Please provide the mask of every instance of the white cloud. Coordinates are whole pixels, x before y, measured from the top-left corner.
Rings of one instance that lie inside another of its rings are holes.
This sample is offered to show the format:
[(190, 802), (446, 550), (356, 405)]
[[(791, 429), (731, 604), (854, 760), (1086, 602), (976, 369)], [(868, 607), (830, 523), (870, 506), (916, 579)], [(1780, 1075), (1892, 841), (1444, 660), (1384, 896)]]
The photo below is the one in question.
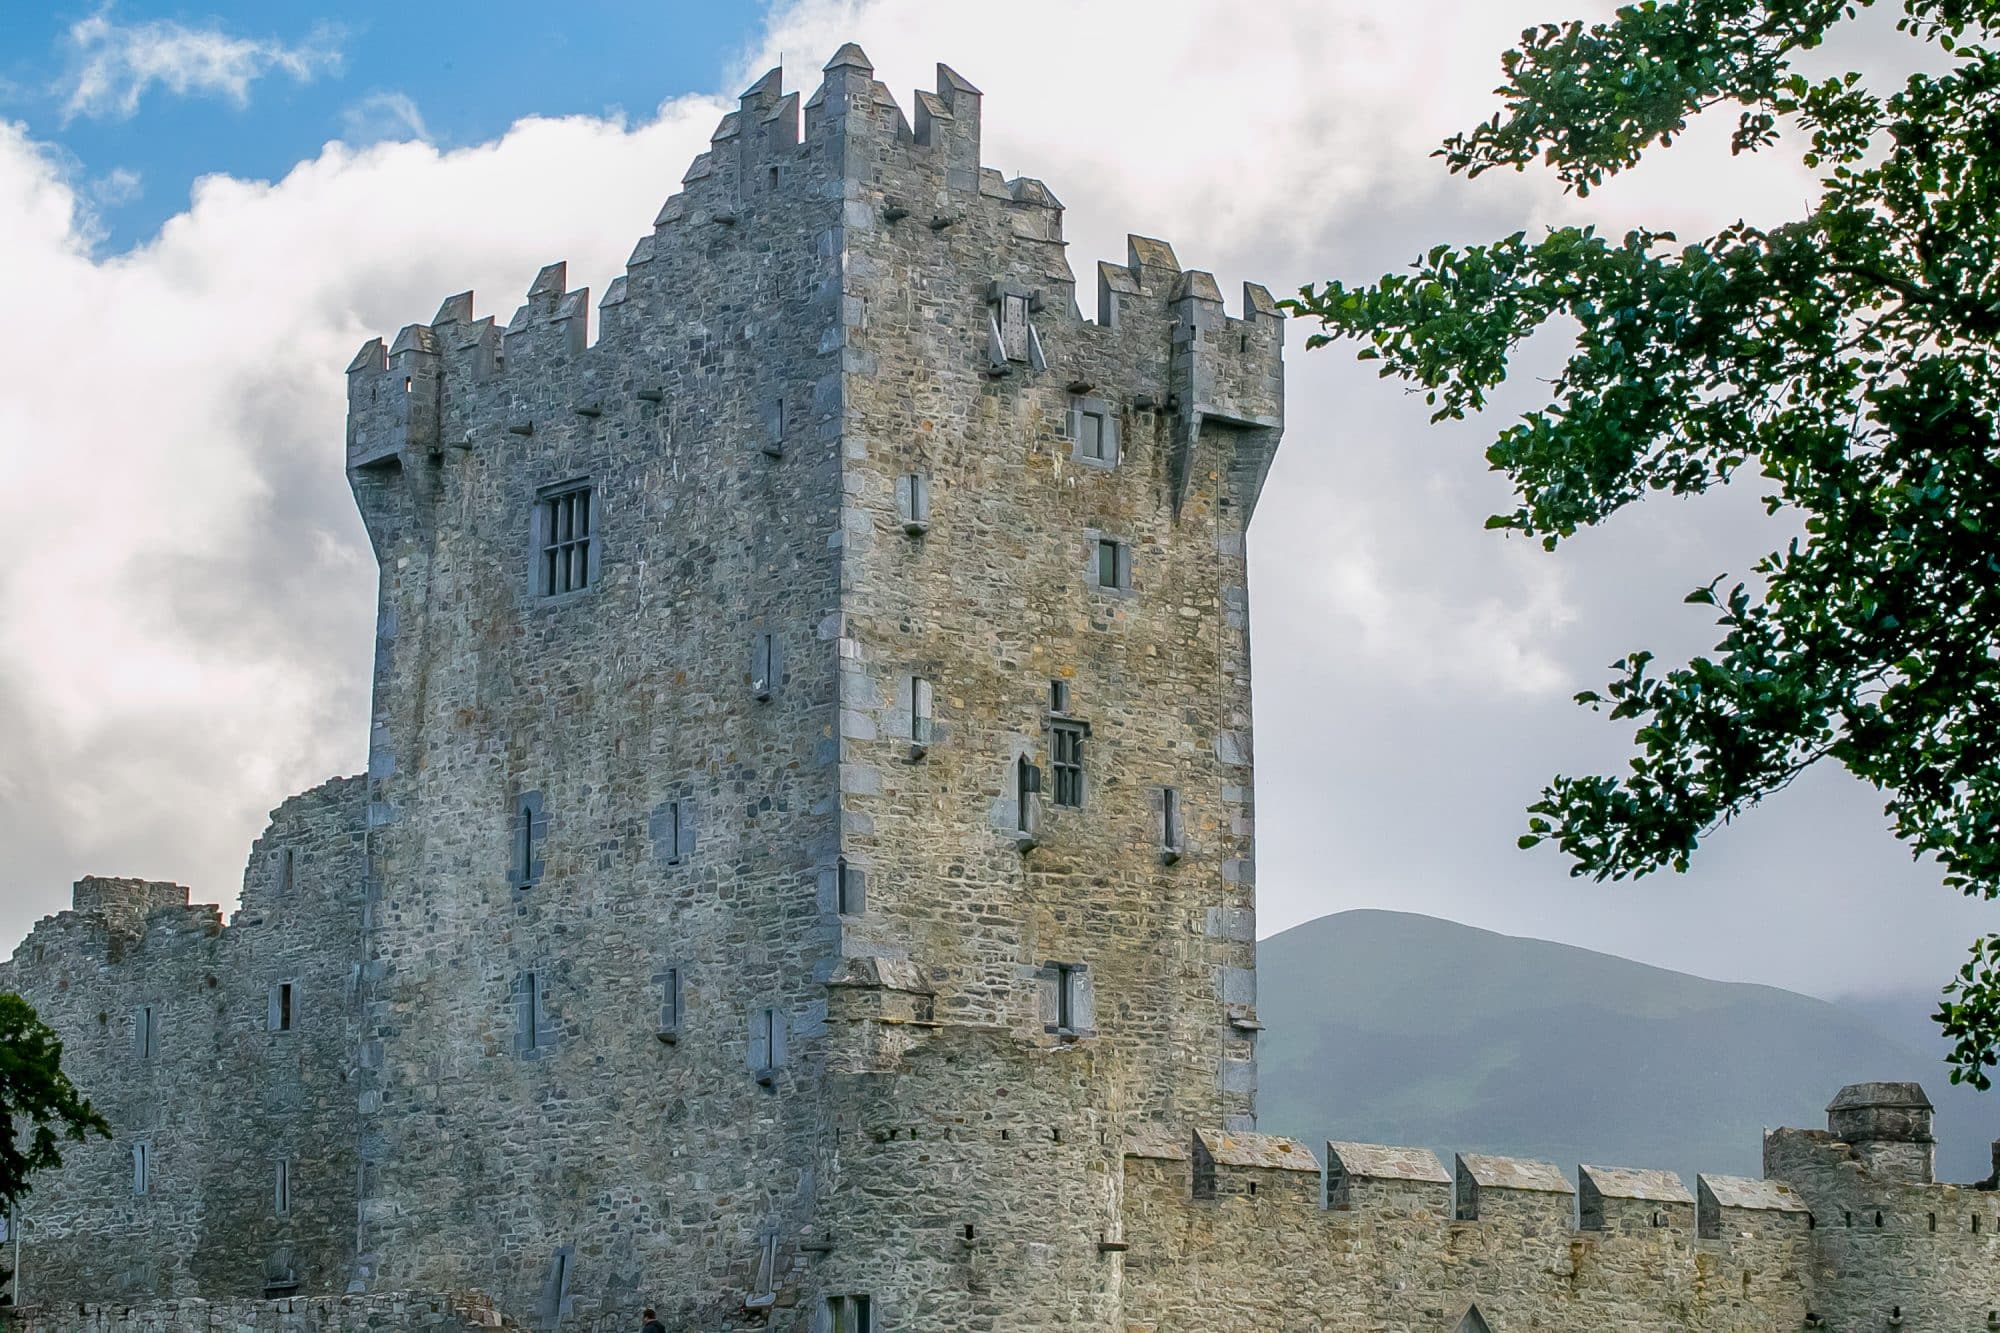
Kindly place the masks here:
[(168, 19), (120, 25), (101, 12), (71, 25), (67, 37), (74, 63), (67, 76), (66, 121), (77, 117), (128, 118), (136, 113), (146, 93), (156, 85), (178, 96), (218, 95), (240, 106), (247, 103), (251, 83), (275, 71), (302, 83), (339, 68), (341, 58), (335, 31), (321, 25), (303, 42), (293, 46), (272, 38), (256, 39), (231, 36), (218, 28), (193, 28)]
[(89, 182), (89, 193), (94, 203), (101, 207), (117, 207), (135, 200), (143, 194), (143, 179), (140, 173), (129, 168), (116, 167)]
[(387, 140), (430, 140), (430, 133), (415, 101), (406, 92), (378, 91), (364, 97), (345, 108), (342, 115), (344, 140), (352, 146), (361, 146)]
[[(16, 557), (0, 564), (0, 836), (0, 940), (63, 903), (65, 880), (85, 872), (172, 876), (226, 901), (263, 813), (285, 794), (362, 763), (373, 572), (342, 476), (343, 366), (363, 339), (430, 315), (443, 295), (475, 286), (482, 309), (506, 314), (541, 264), (567, 257), (573, 281), (603, 289), (732, 99), (683, 98), (637, 126), (593, 118), (521, 121), (497, 142), (446, 152), (424, 142), (330, 145), (275, 184), (210, 176), (154, 241), (126, 255), (96, 257), (76, 186), (19, 127), (0, 127), (0, 241), (25, 318), (0, 328), (0, 527)], [(1307, 354), (1292, 330), (1288, 435), (1253, 530), (1260, 736), (1261, 879), (1267, 926), (1350, 905), (1406, 905), (1725, 974), (1810, 986), (1817, 976), (1940, 973), (1961, 923), (1948, 896), (1845, 803), (1834, 821), (1746, 822), (1702, 875), (1620, 898), (1566, 881), (1559, 859), (1513, 853), (1521, 808), (1553, 770), (1618, 763), (1618, 737), (1562, 700), (1627, 648), (1704, 631), (1678, 593), (1743, 560), (1761, 529), (1729, 508), (1652, 505), (1557, 560), (1480, 529), (1509, 499), (1478, 459), (1494, 422), (1431, 430), (1422, 406), (1333, 349)], [(936, 0), (806, 1), (776, 13), (759, 59), (729, 73), (732, 93), (782, 51), (804, 54), (787, 81), (808, 91), (840, 40), (859, 39), (904, 103), (941, 56), (985, 90), (987, 162), (1044, 178), (1066, 204), (1071, 257), (1087, 293), (1096, 258), (1123, 259), (1126, 230), (1168, 238), (1186, 264), (1288, 290), (1309, 279), (1367, 279), (1441, 239), (1485, 239), (1542, 220), (1589, 217), (1610, 229), (1666, 214), (1689, 232), (1796, 205), (1808, 183), (1782, 160), (1730, 161), (1704, 127), (1665, 163), (1579, 205), (1538, 175), (1450, 179), (1427, 154), (1439, 138), (1487, 113), (1499, 54), (1549, 0), (1413, 0), (1388, 8), (1294, 0), (1227, 9), (1139, 0), (1019, 0), (1005, 25)], [(1844, 907), (1907, 892), (1906, 938), (1841, 936)], [(1722, 930), (1753, 884), (1772, 921), (1798, 921), (1793, 948), (1773, 954), (1760, 932)], [(84, 99), (117, 110), (166, 77), (126, 62)], [(237, 96), (249, 83), (225, 72), (189, 85)], [(1504, 394), (1498, 417), (1536, 400), (1532, 381)], [(245, 68), (311, 72), (259, 55)]]

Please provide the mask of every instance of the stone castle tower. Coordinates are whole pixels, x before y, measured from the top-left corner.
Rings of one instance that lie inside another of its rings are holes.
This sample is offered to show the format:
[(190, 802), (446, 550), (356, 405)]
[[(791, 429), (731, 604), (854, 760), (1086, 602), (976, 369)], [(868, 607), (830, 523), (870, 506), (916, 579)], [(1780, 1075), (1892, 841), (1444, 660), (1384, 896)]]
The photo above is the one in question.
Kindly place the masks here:
[(1125, 264), (1098, 265), (1095, 321), (1080, 317), (1054, 195), (980, 165), (980, 93), (945, 66), (908, 121), (857, 47), (844, 46), (803, 108), (767, 74), (725, 119), (597, 308), (552, 264), (504, 327), (462, 295), (351, 364), (347, 473), (381, 568), (369, 771), (286, 801), (252, 851), (240, 910), (227, 925), (176, 885), (90, 878), (0, 969), (65, 1037), (71, 1069), (117, 1130), (38, 1185), (19, 1223), (25, 1333), (190, 1327), (631, 1329), (647, 1304), (684, 1329), (881, 1330), (1589, 1330), (2000, 1327), (2000, 1213), (1988, 1194), (1931, 1180), (1930, 1108), (1913, 1084), (1857, 1084), (1834, 1102), (1830, 1132), (1779, 1130), (1766, 1141), (1767, 1181), (1584, 1167), (1575, 1182), (1548, 1164), (1336, 1141), (1323, 1154), (1255, 1131), (1254, 817), (1245, 535), (1282, 429), (1282, 319), (1263, 288), (1246, 287), (1238, 316), (1162, 242), (1133, 237)]
[(985, 1267), (1040, 1275), (1001, 1324), (1024, 1328), (1057, 1289), (1070, 1318), (1112, 1326), (1120, 1148), (1132, 1125), (1250, 1127), (1254, 1084), (1250, 693), (1243, 537), (1281, 431), (1281, 319), (1260, 287), (1231, 318), (1210, 275), (1181, 269), (1168, 245), (1134, 238), (1127, 264), (1099, 266), (1096, 322), (1080, 318), (1054, 196), (980, 166), (980, 93), (946, 67), (909, 124), (857, 47), (844, 47), (803, 109), (772, 72), (745, 93), (604, 299), (593, 345), (589, 298), (551, 265), (504, 328), (459, 297), (350, 368), (349, 475), (382, 567), (367, 848), (363, 1202), (360, 1274), (368, 1284), (536, 1292), (672, 1267), (710, 1318), (772, 1300), (806, 1253), (814, 1289), (855, 1293), (921, 1327), (963, 1327), (1008, 1299), (967, 1285)]

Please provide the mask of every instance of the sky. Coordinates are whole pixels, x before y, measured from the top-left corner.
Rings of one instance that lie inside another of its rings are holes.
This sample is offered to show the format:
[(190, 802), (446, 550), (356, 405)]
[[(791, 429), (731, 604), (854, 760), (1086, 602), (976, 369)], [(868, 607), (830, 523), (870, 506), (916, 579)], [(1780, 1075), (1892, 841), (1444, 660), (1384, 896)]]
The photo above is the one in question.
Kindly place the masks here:
[[(986, 163), (1045, 181), (1063, 203), (1073, 269), (1124, 256), (1127, 232), (1164, 238), (1232, 293), (1248, 278), (1282, 293), (1327, 277), (1362, 281), (1406, 264), (1423, 248), (1575, 222), (1708, 233), (1739, 218), (1772, 223), (1800, 211), (1814, 182), (1787, 153), (1730, 159), (1726, 123), (1699, 124), (1671, 151), (1580, 202), (1537, 173), (1455, 179), (1428, 155), (1442, 137), (1492, 114), (1499, 55), (1527, 23), (1607, 12), (1596, 0), (1268, 0), (1237, 6), (1176, 0), (1016, 0), (1005, 11), (916, 0), (789, 0), (771, 5), (482, 3), (475, 25), (460, 6), (125, 3), (0, 9), (0, 277), (17, 308), (0, 333), (0, 527), (14, 556), (0, 566), (0, 948), (67, 903), (69, 882), (86, 873), (177, 879), (203, 900), (233, 904), (250, 841), (283, 796), (364, 764), (375, 571), (342, 474), (344, 367), (363, 340), (430, 316), (443, 296), (475, 287), (482, 309), (510, 309), (545, 262), (601, 293), (737, 93), (773, 64), (808, 92), (840, 42), (857, 40), (906, 106), (944, 60), (984, 90)], [(1513, 503), (1480, 454), (1560, 361), (1560, 334), (1539, 338), (1486, 418), (1434, 428), (1419, 397), (1289, 330), (1287, 434), (1251, 532), (1262, 934), (1347, 907), (1395, 908), (1581, 945), (1703, 975), (1833, 995), (1934, 991), (1997, 912), (1955, 897), (1887, 833), (1878, 796), (1838, 772), (1815, 774), (1705, 844), (1691, 872), (1610, 887), (1572, 879), (1557, 852), (1515, 850), (1527, 805), (1552, 774), (1617, 768), (1630, 736), (1569, 702), (1629, 649), (1698, 652), (1717, 636), (1686, 590), (1748, 566), (1778, 539), (1750, 487), (1694, 502), (1650, 500), (1552, 554), (1481, 526)], [(1895, 37), (1876, 32), (1829, 57), (1893, 62)]]

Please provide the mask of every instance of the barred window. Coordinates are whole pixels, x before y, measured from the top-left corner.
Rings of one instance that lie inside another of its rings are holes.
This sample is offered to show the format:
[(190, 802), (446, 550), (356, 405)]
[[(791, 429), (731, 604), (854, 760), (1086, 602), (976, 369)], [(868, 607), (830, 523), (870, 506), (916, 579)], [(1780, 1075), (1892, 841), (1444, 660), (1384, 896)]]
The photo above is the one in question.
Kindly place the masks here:
[(1052, 797), (1057, 806), (1082, 807), (1084, 792), (1083, 745), (1086, 732), (1080, 724), (1057, 723), (1052, 728), (1051, 743)]
[(592, 491), (587, 484), (567, 486), (544, 494), (538, 504), (537, 534), (539, 551), (538, 590), (541, 596), (556, 596), (582, 589), (590, 585), (594, 572)]

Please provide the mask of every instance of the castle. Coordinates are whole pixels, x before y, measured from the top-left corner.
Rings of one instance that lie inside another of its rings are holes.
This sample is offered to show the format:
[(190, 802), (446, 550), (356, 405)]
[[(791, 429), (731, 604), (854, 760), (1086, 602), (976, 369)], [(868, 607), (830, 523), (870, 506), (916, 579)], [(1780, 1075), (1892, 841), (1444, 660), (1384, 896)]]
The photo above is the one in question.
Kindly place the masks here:
[(1152, 239), (1096, 270), (1096, 319), (1081, 318), (1053, 194), (980, 165), (981, 93), (945, 66), (908, 118), (851, 44), (802, 107), (772, 72), (745, 92), (596, 307), (552, 264), (504, 326), (460, 296), (350, 365), (346, 471), (381, 568), (368, 771), (287, 800), (252, 849), (239, 910), (228, 923), (173, 884), (87, 878), (0, 971), (63, 1035), (69, 1069), (116, 1129), (37, 1182), (15, 1225), (22, 1329), (634, 1328), (644, 1305), (686, 1330), (1173, 1330), (2000, 1330), (2000, 1195), (1933, 1182), (1929, 1107), (1913, 1084), (1857, 1084), (1835, 1099), (1828, 1130), (1771, 1132), (1763, 1180), (1587, 1168), (1340, 1142), (1313, 1150), (1255, 1131), (1254, 818), (1245, 536), (1282, 430), (1282, 315), (1254, 284), (1231, 316), (1213, 279)]

